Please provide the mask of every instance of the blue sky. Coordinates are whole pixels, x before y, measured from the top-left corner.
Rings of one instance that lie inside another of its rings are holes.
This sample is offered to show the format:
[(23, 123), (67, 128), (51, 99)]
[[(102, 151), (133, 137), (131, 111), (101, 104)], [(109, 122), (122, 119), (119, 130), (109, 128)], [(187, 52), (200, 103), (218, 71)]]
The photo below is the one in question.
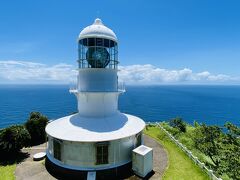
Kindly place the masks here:
[[(2, 76), (0, 75), (0, 83), (6, 83), (7, 81), (18, 82), (17, 78), (10, 78), (5, 75), (14, 73), (5, 67), (15, 68), (22, 72), (13, 62), (21, 62), (40, 63), (45, 69), (64, 64), (70, 69), (76, 67), (77, 51), (77, 46), (76, 39), (81, 30), (92, 23), (96, 17), (100, 17), (105, 25), (114, 30), (119, 40), (119, 54), (120, 64), (124, 70), (138, 67), (137, 65), (141, 65), (141, 68), (148, 64), (152, 65), (152, 69), (163, 70), (171, 73), (176, 71), (178, 75), (181, 70), (187, 69), (196, 74), (207, 72), (214, 76), (224, 75), (226, 81), (239, 81), (240, 73), (239, 69), (240, 65), (240, 1), (212, 0), (180, 0), (132, 1), (123, 0), (119, 1), (79, 1), (75, 0), (69, 1), (57, 0), (23, 1), (0, 1), (0, 62), (0, 70), (2, 70)], [(34, 79), (33, 75), (18, 79), (20, 81), (27, 77)], [(157, 78), (153, 81), (163, 81)], [(38, 82), (45, 82), (43, 78)], [(128, 71), (124, 76), (130, 75)]]

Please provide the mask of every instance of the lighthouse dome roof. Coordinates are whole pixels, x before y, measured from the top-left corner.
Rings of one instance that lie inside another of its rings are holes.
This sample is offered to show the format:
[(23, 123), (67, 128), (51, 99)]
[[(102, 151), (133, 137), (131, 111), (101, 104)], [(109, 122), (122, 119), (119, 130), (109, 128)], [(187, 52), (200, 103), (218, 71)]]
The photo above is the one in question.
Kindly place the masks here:
[(110, 39), (116, 42), (117, 42), (117, 37), (115, 33), (109, 28), (104, 25), (101, 20), (102, 19), (97, 18), (92, 25), (88, 26), (81, 31), (79, 35), (78, 40), (82, 40), (81, 39), (93, 37), (98, 38), (103, 38)]

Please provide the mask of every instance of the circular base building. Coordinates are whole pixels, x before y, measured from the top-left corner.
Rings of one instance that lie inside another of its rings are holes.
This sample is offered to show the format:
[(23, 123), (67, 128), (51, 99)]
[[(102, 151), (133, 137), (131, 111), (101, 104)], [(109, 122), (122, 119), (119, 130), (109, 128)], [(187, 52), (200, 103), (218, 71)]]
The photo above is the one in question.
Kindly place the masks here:
[(46, 129), (48, 136), (48, 147), (47, 156), (52, 162), (62, 167), (77, 170), (84, 170), (88, 171), (93, 170), (100, 170), (114, 168), (131, 162), (131, 155), (134, 148), (142, 144), (142, 130), (144, 129), (145, 123), (140, 119), (135, 116), (119, 113), (105, 118), (84, 118), (76, 114), (59, 119), (49, 124)]
[(55, 120), (48, 124), (46, 128), (46, 132), (48, 137), (47, 150), (47, 156), (50, 161), (56, 165), (67, 169), (85, 171), (105, 170), (122, 166), (131, 162), (132, 150), (142, 144), (142, 132), (145, 126), (144, 121), (137, 117), (127, 114), (120, 113), (118, 109), (118, 96), (126, 91), (118, 81), (117, 70), (118, 61), (117, 38), (113, 31), (102, 24), (101, 19), (96, 19), (93, 25), (86, 27), (80, 34), (78, 40), (79, 66), (78, 70), (77, 87), (69, 92), (74, 93), (78, 101), (78, 113)]

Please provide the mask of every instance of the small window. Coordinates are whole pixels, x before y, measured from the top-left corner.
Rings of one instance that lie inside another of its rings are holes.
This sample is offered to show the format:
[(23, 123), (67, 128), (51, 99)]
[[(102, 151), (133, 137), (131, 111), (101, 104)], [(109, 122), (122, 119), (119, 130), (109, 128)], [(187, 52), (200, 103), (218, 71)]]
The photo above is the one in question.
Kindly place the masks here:
[(108, 164), (108, 143), (97, 143), (96, 146), (96, 164)]
[(61, 142), (58, 140), (54, 139), (53, 142), (53, 148), (54, 154), (54, 158), (60, 161), (61, 161)]

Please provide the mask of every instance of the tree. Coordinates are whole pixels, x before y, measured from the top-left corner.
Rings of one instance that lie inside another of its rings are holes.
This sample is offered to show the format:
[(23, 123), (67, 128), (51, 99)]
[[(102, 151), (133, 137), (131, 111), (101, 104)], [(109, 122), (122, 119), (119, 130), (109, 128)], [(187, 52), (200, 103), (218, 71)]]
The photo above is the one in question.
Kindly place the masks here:
[(177, 118), (170, 120), (170, 124), (169, 122), (170, 126), (171, 126), (177, 129), (181, 132), (186, 132), (186, 123), (181, 119), (183, 118)]
[(21, 125), (13, 125), (15, 126), (11, 126), (0, 131), (0, 152), (4, 154), (15, 153), (17, 152), (24, 147), (30, 146), (29, 145), (30, 138), (31, 138), (29, 133), (25, 127)]
[(38, 112), (33, 112), (31, 113), (29, 118), (25, 124), (25, 125), (31, 136), (31, 140), (32, 144), (37, 144), (45, 142), (46, 138), (45, 128), (48, 122), (48, 118), (40, 113)]
[(223, 135), (222, 131), (221, 130), (218, 126), (207, 126), (204, 124), (201, 125), (195, 129), (195, 132), (193, 137), (194, 145), (196, 148), (197, 149), (206, 155), (209, 156), (212, 161), (216, 167), (217, 168), (219, 167), (221, 152), (221, 139)]
[(195, 128), (199, 127), (199, 123), (195, 120), (194, 121), (194, 126)]
[(227, 129), (223, 131), (220, 127), (216, 126), (207, 126), (204, 124), (197, 127), (194, 131), (193, 139), (195, 147), (200, 151), (206, 155), (210, 157), (214, 165), (213, 169), (219, 174), (227, 174), (230, 178), (235, 179), (240, 179), (240, 173), (239, 169), (240, 165), (240, 129), (236, 126), (230, 123), (227, 123), (223, 126)]
[(225, 125), (227, 131), (224, 136), (222, 141), (223, 145), (223, 150), (221, 158), (221, 161), (224, 162), (224, 163), (221, 169), (223, 169), (224, 172), (228, 174), (228, 176), (232, 178), (233, 179), (240, 179), (240, 173), (239, 169), (240, 165), (240, 128), (239, 128), (231, 123), (227, 122)]

